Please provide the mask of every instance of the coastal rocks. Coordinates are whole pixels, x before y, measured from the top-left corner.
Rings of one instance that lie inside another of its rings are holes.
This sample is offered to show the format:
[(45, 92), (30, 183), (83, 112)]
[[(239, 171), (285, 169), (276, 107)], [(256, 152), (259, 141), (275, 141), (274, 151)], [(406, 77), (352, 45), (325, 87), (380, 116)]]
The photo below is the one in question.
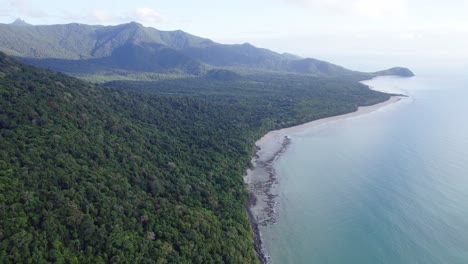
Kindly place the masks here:
[(248, 210), (255, 236), (254, 246), (258, 256), (262, 263), (269, 263), (269, 259), (265, 251), (261, 234), (259, 227), (276, 223), (276, 218), (277, 212), (275, 208), (277, 195), (273, 192), (274, 187), (278, 182), (278, 178), (273, 166), (278, 157), (286, 150), (292, 139), (287, 136), (282, 137), (274, 137), (266, 144), (257, 144), (253, 156), (251, 164), (246, 174), (245, 178), (250, 194), (249, 199)]
[(277, 175), (273, 166), (275, 161), (287, 148), (291, 141), (289, 137), (285, 136), (277, 149), (267, 155), (258, 155), (261, 148), (257, 148), (252, 162), (254, 167), (251, 173), (255, 173), (250, 182), (248, 187), (251, 194), (250, 197), (250, 206), (254, 214), (256, 223), (259, 225), (265, 226), (269, 224), (274, 224), (276, 221), (275, 217), (276, 213), (275, 207), (276, 205), (276, 199), (277, 195), (272, 192), (274, 185), (278, 183)]

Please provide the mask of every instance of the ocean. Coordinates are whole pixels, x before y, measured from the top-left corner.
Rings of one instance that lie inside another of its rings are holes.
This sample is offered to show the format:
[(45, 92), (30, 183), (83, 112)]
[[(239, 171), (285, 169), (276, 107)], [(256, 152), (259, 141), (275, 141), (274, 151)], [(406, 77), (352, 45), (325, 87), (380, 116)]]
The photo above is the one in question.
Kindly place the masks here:
[(266, 250), (273, 264), (295, 263), (358, 263), (362, 264), (391, 263), (468, 263), (468, 75), (446, 74), (429, 74), (419, 73), (415, 78), (382, 77), (365, 82), (376, 89), (405, 94), (409, 97), (371, 113), (347, 119), (330, 122), (290, 135), (290, 144), (273, 164), (277, 180), (271, 191), (276, 195), (274, 212), (275, 222), (260, 227)]

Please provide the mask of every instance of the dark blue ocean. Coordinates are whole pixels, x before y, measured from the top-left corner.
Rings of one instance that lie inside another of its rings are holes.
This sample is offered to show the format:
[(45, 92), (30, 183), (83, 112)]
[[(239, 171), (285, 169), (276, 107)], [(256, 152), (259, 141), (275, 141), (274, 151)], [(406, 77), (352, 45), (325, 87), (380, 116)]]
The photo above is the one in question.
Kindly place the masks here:
[(367, 264), (386, 263), (430, 264), (435, 263), (468, 263), (468, 71), (467, 74), (429, 74), (419, 73), (416, 77), (408, 79), (389, 77), (378, 78), (366, 83), (378, 89), (408, 94), (408, 98), (365, 115), (322, 125), (291, 136), (293, 142), (274, 165), (280, 182), (274, 187), (277, 194), (277, 223), (261, 228), (267, 251), (273, 263), (328, 263), (332, 264), (351, 263)]

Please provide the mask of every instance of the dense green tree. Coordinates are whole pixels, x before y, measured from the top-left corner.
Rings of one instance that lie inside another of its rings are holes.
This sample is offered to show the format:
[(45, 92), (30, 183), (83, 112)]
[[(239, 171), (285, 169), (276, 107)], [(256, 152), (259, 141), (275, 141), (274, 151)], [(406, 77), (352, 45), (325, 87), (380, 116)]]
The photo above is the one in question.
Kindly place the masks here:
[(248, 196), (242, 176), (249, 163), (255, 140), (268, 130), (292, 125), (354, 110), (360, 105), (372, 104), (387, 99), (388, 95), (372, 91), (350, 79), (329, 79), (301, 76), (264, 74), (237, 76), (230, 81), (196, 78), (170, 80), (147, 83), (111, 83), (112, 88), (99, 87), (64, 75), (21, 64), (0, 53), (0, 263), (259, 263), (253, 247), (253, 235), (245, 208)]

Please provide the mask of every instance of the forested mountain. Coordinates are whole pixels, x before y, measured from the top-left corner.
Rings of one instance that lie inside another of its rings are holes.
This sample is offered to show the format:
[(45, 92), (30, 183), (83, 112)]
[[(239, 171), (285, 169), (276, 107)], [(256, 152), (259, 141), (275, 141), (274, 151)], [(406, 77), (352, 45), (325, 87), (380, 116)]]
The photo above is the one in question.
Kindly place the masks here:
[(258, 263), (253, 244), (253, 235), (245, 207), (248, 199), (242, 176), (250, 160), (255, 141), (267, 131), (355, 110), (360, 105), (368, 105), (387, 100), (389, 95), (370, 90), (355, 79), (305, 76), (290, 74), (262, 74), (240, 75), (216, 70), (208, 76), (184, 78), (154, 82), (115, 82), (106, 84), (109, 88), (96, 86), (65, 75), (37, 68), (20, 63), (0, 53), (0, 263)]
[(80, 24), (76, 24), (37, 26), (30, 25), (21, 20), (10, 24), (0, 24), (0, 50), (10, 55), (18, 57), (29, 63), (54, 70), (71, 73), (85, 73), (129, 71), (143, 72), (176, 73), (195, 75), (203, 75), (207, 71), (216, 67), (242, 68), (260, 70), (320, 75), (354, 75), (358, 73), (330, 63), (310, 58), (302, 58), (289, 54), (281, 54), (265, 49), (255, 47), (247, 43), (239, 45), (223, 45), (204, 38), (194, 36), (182, 31), (162, 31), (133, 22), (115, 26), (95, 26)]
[(220, 115), (228, 107), (187, 98), (153, 96), (99, 88), (73, 78), (24, 65), (0, 54), (0, 263), (221, 263), (258, 263), (253, 246), (252, 233), (245, 208), (247, 196), (242, 177), (248, 162), (255, 133), (247, 124), (230, 122), (232, 116)]

